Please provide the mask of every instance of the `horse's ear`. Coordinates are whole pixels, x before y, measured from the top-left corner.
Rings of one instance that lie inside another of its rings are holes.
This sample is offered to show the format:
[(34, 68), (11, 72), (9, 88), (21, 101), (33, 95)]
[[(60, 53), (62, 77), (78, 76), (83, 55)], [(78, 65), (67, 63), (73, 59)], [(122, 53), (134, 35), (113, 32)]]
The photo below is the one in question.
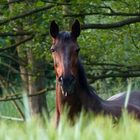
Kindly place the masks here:
[(59, 28), (57, 24), (56, 24), (54, 20), (53, 20), (50, 25), (50, 33), (53, 38), (56, 38), (57, 37), (59, 32)]
[(72, 26), (71, 32), (72, 36), (76, 39), (80, 34), (80, 24), (78, 20), (75, 20)]

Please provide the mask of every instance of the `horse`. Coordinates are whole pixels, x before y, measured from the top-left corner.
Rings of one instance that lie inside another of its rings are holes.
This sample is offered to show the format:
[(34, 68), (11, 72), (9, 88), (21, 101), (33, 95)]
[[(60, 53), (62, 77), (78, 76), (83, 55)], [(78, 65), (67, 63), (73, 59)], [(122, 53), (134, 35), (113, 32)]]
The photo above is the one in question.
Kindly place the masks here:
[[(76, 21), (72, 24), (71, 31), (59, 31), (59, 27), (55, 21), (52, 21), (50, 25), (50, 34), (52, 38), (52, 45), (50, 49), (52, 54), (52, 56), (54, 63), (54, 68), (56, 75), (56, 123), (58, 124), (65, 105), (69, 108), (68, 115), (68, 119), (73, 120), (75, 116), (76, 116), (83, 110), (87, 111), (92, 112), (95, 114), (103, 113), (104, 114), (108, 114), (114, 117), (119, 117), (121, 116), (124, 105), (126, 94), (126, 93), (117, 94), (107, 100), (104, 100), (98, 96), (95, 89), (90, 87), (87, 81), (87, 78), (82, 64), (81, 63), (80, 59), (78, 53), (79, 55), (80, 48), (78, 44), (77, 39), (80, 34), (81, 30), (80, 29), (80, 24), (78, 20), (74, 20)], [(127, 109), (129, 113), (134, 113), (137, 118), (140, 118), (140, 91), (132, 91), (128, 102)]]

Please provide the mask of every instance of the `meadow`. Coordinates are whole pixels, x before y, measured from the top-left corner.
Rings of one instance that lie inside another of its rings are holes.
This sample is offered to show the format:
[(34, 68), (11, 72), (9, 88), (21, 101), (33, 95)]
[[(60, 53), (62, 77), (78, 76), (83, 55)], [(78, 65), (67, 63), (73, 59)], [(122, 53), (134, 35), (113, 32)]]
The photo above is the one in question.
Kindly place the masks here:
[[(140, 124), (139, 120), (134, 119), (134, 117), (127, 114), (125, 110), (122, 116), (119, 120), (115, 120), (110, 116), (96, 116), (93, 114), (89, 114), (82, 112), (81, 113), (76, 119), (75, 123), (73, 124), (70, 123), (67, 118), (66, 113), (64, 113), (59, 124), (58, 128), (55, 127), (54, 111), (55, 107), (53, 102), (55, 96), (55, 92), (53, 91), (48, 94), (49, 102), (48, 102), (50, 110), (52, 110), (50, 114), (50, 118), (48, 119), (44, 112), (44, 116), (43, 119), (39, 118), (31, 118), (29, 114), (29, 109), (28, 100), (25, 96), (23, 99), (24, 108), (23, 109), (26, 119), (26, 121), (22, 121), (19, 119), (15, 119), (15, 120), (12, 118), (17, 118), (21, 117), (19, 115), (13, 107), (11, 102), (1, 102), (0, 107), (0, 113), (1, 117), (4, 113), (5, 116), (13, 116), (9, 119), (5, 118), (0, 118), (0, 140), (92, 140), (121, 140), (125, 139), (130, 140), (139, 140), (140, 138), (140, 134), (139, 132), (140, 128)], [(127, 92), (127, 96), (128, 94), (129, 93), (131, 89), (131, 85), (128, 85)]]
[(125, 114), (124, 114), (120, 121), (116, 123), (113, 121), (111, 117), (96, 116), (96, 117), (92, 115), (91, 116), (87, 116), (82, 113), (74, 125), (71, 125), (67, 120), (66, 116), (64, 115), (57, 129), (54, 126), (54, 119), (49, 119), (51, 120), (45, 119), (46, 120), (42, 121), (39, 119), (32, 119), (34, 120), (29, 119), (25, 122), (9, 121), (0, 120), (0, 140), (92, 140), (90, 139), (97, 140), (121, 140), (125, 139), (130, 140), (139, 140), (140, 138), (140, 132), (139, 134), (140, 127), (140, 123), (136, 120), (132, 119), (134, 118)]

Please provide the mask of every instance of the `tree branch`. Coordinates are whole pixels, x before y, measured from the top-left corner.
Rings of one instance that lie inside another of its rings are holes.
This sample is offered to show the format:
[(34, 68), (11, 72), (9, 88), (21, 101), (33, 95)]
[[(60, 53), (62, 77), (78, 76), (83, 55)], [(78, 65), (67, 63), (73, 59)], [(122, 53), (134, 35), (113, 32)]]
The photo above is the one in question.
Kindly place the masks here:
[(1, 31), (0, 35), (1, 37), (14, 36), (21, 36), (34, 34), (31, 32), (6, 32), (2, 33)]
[(92, 66), (90, 65), (94, 66), (107, 67), (116, 67), (120, 68), (118, 67), (122, 68), (133, 69), (134, 67), (138, 69), (140, 69), (140, 64), (134, 65), (128, 65), (116, 63), (106, 63), (108, 62), (103, 63), (95, 62), (86, 62), (86, 61), (82, 64), (87, 65), (88, 65)]
[[(18, 100), (23, 98), (23, 95), (19, 94), (15, 94), (17, 95), (11, 95), (0, 98), (0, 102), (5, 101)], [(31, 97), (30, 98), (35, 96), (39, 96), (43, 94), (46, 94), (47, 89), (43, 89), (31, 95), (27, 95), (27, 97)]]
[(107, 66), (120, 67), (125, 67), (127, 66), (123, 64), (111, 63), (103, 62), (105, 63), (94, 62), (90, 62), (84, 61), (83, 63), (84, 65), (88, 65), (92, 66), (90, 65), (94, 66), (92, 65), (99, 66)]
[[(95, 81), (100, 79), (101, 81), (101, 79), (114, 78), (123, 78), (136, 77), (140, 77), (140, 73), (129, 73), (125, 72), (127, 73), (122, 73), (110, 74), (95, 76), (94, 75), (92, 76), (93, 78), (90, 78), (89, 77), (90, 81), (94, 82), (92, 81), (96, 82)], [(91, 77), (91, 75), (89, 76)]]
[(4, 57), (5, 58), (13, 61), (21, 66), (26, 66), (27, 64), (28, 63), (24, 61), (18, 57), (18, 58), (8, 54), (2, 53), (1, 52), (0, 57)]
[(1, 67), (1, 65), (5, 67), (9, 70), (15, 73), (19, 73), (19, 71), (10, 65), (6, 63), (2, 63), (1, 61), (0, 65)]
[(22, 40), (23, 41), (21, 41), (10, 46), (5, 48), (1, 48), (0, 51), (1, 52), (11, 49), (17, 47), (22, 44), (26, 42), (31, 40), (31, 38), (32, 40), (34, 36), (31, 36), (27, 38)]
[(115, 23), (107, 24), (86, 24), (81, 26), (81, 29), (84, 29), (82, 30), (87, 29), (107, 29), (116, 28), (131, 24), (135, 23), (140, 22), (140, 16), (133, 18), (129, 18)]
[(13, 1), (5, 2), (0, 2), (0, 4), (5, 5), (7, 5), (15, 3), (24, 2), (26, 0), (11, 0)]
[(50, 8), (54, 7), (54, 5), (48, 5), (50, 6), (46, 6), (38, 8), (25, 12), (18, 15), (5, 20), (1, 20), (0, 23), (0, 25), (3, 25), (11, 21), (16, 20), (22, 18), (24, 18), (31, 15), (42, 11), (52, 9)]
[(4, 119), (8, 120), (12, 121), (10, 120), (15, 121), (22, 121), (23, 123), (24, 119), (20, 118), (11, 117), (7, 116), (0, 115), (0, 119)]
[(10, 4), (23, 2), (26, 0), (13, 0), (7, 3), (9, 5)]
[(88, 16), (93, 15), (97, 15), (110, 16), (140, 16), (140, 13), (130, 13), (116, 12), (109, 13), (97, 12), (90, 12), (92, 13), (87, 13), (73, 14), (67, 14), (62, 16), (67, 17), (76, 17), (74, 18), (79, 17)]

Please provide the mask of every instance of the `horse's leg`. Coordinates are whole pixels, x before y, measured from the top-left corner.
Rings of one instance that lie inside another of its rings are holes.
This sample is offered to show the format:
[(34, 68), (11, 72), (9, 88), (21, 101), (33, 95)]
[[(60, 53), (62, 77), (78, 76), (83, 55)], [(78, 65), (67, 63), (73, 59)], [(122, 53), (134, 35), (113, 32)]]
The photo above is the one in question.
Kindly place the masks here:
[(57, 82), (56, 84), (56, 126), (60, 125), (59, 124), (61, 112), (61, 96), (60, 98), (61, 94), (61, 90), (59, 85), (58, 84)]
[(56, 128), (59, 124), (60, 118), (60, 112), (56, 109), (55, 122), (55, 123)]

